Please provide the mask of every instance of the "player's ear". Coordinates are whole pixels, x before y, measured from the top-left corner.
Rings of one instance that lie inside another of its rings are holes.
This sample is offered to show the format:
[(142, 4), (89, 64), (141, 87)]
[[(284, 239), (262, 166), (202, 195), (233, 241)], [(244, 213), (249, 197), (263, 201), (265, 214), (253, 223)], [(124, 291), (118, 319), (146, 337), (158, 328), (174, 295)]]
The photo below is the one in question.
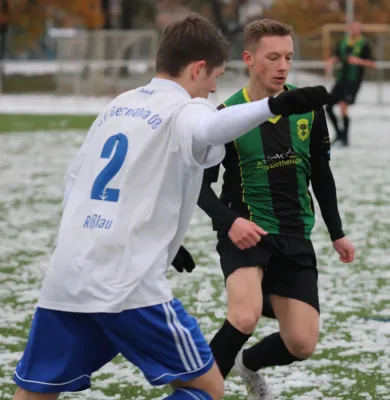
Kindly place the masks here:
[(206, 66), (206, 62), (203, 60), (202, 60), (194, 63), (191, 71), (192, 73), (192, 79), (195, 80), (198, 78), (203, 68), (204, 69)]
[(249, 68), (253, 67), (253, 58), (252, 53), (246, 50), (244, 50), (242, 56), (243, 60), (245, 63)]

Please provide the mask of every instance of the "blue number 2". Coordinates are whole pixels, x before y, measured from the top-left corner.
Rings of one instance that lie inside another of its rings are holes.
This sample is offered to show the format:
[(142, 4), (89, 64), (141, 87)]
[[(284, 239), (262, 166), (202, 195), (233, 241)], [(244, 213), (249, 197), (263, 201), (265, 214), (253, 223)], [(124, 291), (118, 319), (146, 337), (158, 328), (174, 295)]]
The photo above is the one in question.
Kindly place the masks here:
[(117, 143), (117, 146), (115, 152), (112, 158), (109, 162), (96, 178), (91, 191), (91, 198), (96, 200), (117, 202), (119, 198), (120, 189), (105, 188), (110, 181), (118, 172), (124, 163), (128, 149), (128, 138), (123, 134), (118, 132), (118, 134), (111, 136), (105, 143), (102, 150), (101, 158), (109, 159)]

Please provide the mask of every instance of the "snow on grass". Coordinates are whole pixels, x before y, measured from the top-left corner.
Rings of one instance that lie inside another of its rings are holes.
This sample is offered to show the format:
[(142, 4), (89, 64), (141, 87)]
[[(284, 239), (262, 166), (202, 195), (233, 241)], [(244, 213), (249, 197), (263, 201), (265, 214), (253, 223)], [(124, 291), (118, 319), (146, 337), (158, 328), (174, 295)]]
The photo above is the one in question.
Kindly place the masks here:
[[(356, 246), (356, 262), (350, 265), (343, 265), (333, 250), (319, 212), (313, 238), (318, 257), (320, 297), (322, 313), (320, 342), (314, 356), (305, 362), (266, 370), (265, 375), (273, 387), (278, 400), (348, 400), (355, 399), (390, 400), (390, 253), (390, 189), (388, 173), (390, 162), (390, 146), (389, 111), (384, 108), (361, 106), (361, 116), (355, 109), (352, 121), (351, 148), (346, 149), (336, 148), (332, 151), (332, 165), (338, 189), (339, 203), (345, 230)], [(13, 370), (24, 348), (43, 274), (55, 242), (61, 212), (62, 178), (67, 164), (82, 141), (84, 134), (77, 132), (51, 134), (40, 132), (0, 136), (2, 155), (0, 159), (1, 178), (0, 219), (0, 399), (11, 399), (15, 388), (12, 382)], [(223, 321), (226, 307), (224, 284), (215, 247), (215, 236), (207, 216), (197, 209), (185, 242), (197, 259), (198, 265), (192, 274), (179, 274), (173, 269), (168, 273), (176, 294), (198, 319), (207, 339), (210, 340)], [(140, 400), (161, 399), (165, 393), (159, 389), (152, 389), (139, 371), (119, 357), (93, 376), (93, 389), (81, 393), (62, 395), (62, 399), (135, 399)], [(233, 375), (226, 381), (226, 399), (246, 399), (239, 377)], [(275, 321), (262, 319), (249, 345), (278, 329)]]
[[(0, 113), (23, 114), (95, 115), (99, 113), (105, 105), (111, 101), (113, 96), (106, 96), (100, 97), (75, 95), (63, 96), (52, 94), (3, 94), (0, 98)], [(390, 110), (382, 107), (372, 107), (372, 105), (378, 103), (380, 99), (384, 104), (390, 104), (390, 83), (386, 82), (364, 82), (357, 98), (357, 104), (351, 110), (352, 115), (364, 116), (368, 118), (377, 118), (390, 117)], [(239, 89), (247, 84), (247, 79), (244, 75), (227, 71), (224, 76), (218, 81), (217, 92), (210, 95), (210, 100), (217, 105), (223, 102), (229, 96)], [(310, 85), (324, 85), (330, 90), (334, 80), (326, 79), (320, 74), (292, 70), (289, 75), (288, 83), (300, 87)], [(124, 86), (123, 91), (129, 90)]]

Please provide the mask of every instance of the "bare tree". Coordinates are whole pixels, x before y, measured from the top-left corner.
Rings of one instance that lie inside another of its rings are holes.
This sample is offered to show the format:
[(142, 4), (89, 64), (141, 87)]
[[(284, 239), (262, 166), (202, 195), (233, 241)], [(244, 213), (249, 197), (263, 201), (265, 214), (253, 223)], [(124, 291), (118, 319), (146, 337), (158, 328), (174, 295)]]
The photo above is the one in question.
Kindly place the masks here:
[(215, 22), (218, 27), (225, 36), (231, 41), (233, 41), (236, 35), (241, 32), (243, 28), (240, 24), (239, 19), (239, 1), (235, 1), (235, 12), (234, 19), (227, 22), (223, 17), (223, 2), (220, 0), (210, 0), (210, 2)]
[(102, 11), (104, 15), (104, 22), (103, 29), (111, 29), (112, 27), (110, 4), (111, 3), (110, 0), (101, 0), (101, 5)]
[(121, 16), (120, 23), (121, 29), (133, 29), (134, 21), (134, 17), (137, 5), (134, 2), (134, 0), (122, 0), (121, 3)]
[(0, 0), (0, 93), (2, 89), (3, 75), (4, 74), (3, 67), (3, 61), (5, 58), (7, 42), (8, 24), (9, 5), (8, 0)]

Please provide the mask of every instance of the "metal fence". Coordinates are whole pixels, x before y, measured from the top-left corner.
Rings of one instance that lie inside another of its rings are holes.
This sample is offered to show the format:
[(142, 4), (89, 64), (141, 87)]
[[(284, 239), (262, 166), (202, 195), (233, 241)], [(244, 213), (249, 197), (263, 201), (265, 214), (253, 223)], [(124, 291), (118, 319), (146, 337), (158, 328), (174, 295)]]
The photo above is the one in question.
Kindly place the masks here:
[[(56, 48), (57, 60), (5, 60), (0, 65), (2, 80), (0, 78), (0, 93), (15, 92), (21, 93), (34, 91), (76, 95), (97, 95), (115, 94), (146, 83), (151, 79), (154, 73), (154, 62), (160, 34), (154, 30), (134, 30), (130, 31), (109, 30), (86, 32), (74, 31), (56, 38)], [(295, 58), (291, 72), (289, 82), (298, 86), (306, 84), (325, 84), (329, 86), (332, 82), (324, 78), (324, 62), (307, 60), (309, 54), (321, 57), (324, 45), (323, 34), (318, 34), (305, 37), (295, 37)], [(385, 61), (390, 37), (387, 33), (379, 32), (370, 39), (374, 42), (375, 55), (378, 60), (376, 69), (368, 72), (359, 101), (370, 103), (385, 104), (390, 103), (390, 92), (387, 88), (387, 79), (390, 75), (390, 61)], [(246, 66), (240, 58), (242, 46), (242, 39), (239, 35), (235, 44), (235, 59), (228, 64), (228, 68), (231, 73), (225, 78), (226, 84), (236, 76), (245, 74)]]

